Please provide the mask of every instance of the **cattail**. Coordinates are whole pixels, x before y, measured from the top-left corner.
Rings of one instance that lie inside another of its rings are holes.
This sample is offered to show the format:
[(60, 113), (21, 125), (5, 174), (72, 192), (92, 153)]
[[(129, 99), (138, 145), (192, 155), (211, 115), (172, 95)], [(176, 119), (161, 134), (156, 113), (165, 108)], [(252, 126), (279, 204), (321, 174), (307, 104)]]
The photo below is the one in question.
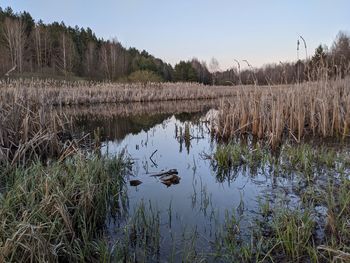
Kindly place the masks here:
[[(253, 87), (247, 87), (244, 89), (237, 89), (237, 95), (231, 99), (229, 104), (221, 105), (218, 116), (218, 123), (222, 124), (216, 127), (217, 135), (222, 135), (227, 138), (230, 133), (231, 137), (248, 133), (261, 139), (265, 139), (271, 143), (274, 148), (285, 139), (290, 138), (300, 143), (305, 136), (331, 137), (336, 136), (349, 137), (350, 110), (350, 86), (347, 84), (350, 80), (348, 77), (347, 79), (324, 82), (306, 83), (298, 85), (291, 85), (287, 88), (281, 86), (263, 87), (256, 89)], [(224, 127), (223, 131), (220, 127)]]

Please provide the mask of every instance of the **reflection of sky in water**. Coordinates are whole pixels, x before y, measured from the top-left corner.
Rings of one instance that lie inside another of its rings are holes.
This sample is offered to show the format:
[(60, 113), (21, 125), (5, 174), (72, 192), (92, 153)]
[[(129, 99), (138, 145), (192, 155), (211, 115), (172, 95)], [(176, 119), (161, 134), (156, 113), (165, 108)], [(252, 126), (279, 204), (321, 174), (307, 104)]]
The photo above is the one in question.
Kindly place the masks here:
[[(176, 126), (184, 131), (185, 123), (178, 120), (173, 116), (156, 125), (146, 132), (142, 131), (136, 134), (129, 134), (121, 141), (112, 141), (106, 142), (102, 150), (104, 153), (115, 154), (125, 148), (134, 160), (134, 178), (144, 182), (137, 187), (129, 187), (128, 192), (130, 213), (143, 200), (147, 205), (149, 201), (161, 211), (161, 222), (168, 223), (168, 210), (171, 203), (173, 221), (171, 230), (180, 235), (185, 227), (190, 229), (196, 226), (200, 234), (208, 239), (212, 238), (211, 231), (215, 230), (215, 222), (223, 223), (226, 210), (237, 213), (238, 207), (243, 199), (244, 204), (240, 206), (246, 215), (257, 209), (257, 195), (267, 186), (254, 183), (249, 179), (249, 171), (237, 170), (238, 175), (234, 181), (221, 183), (216, 180), (215, 173), (210, 165), (210, 161), (202, 158), (202, 153), (212, 153), (217, 144), (211, 141), (210, 135), (204, 123), (200, 122), (190, 124), (190, 133), (195, 139), (191, 139), (191, 146), (188, 154), (184, 142), (181, 152), (179, 140), (175, 136)], [(179, 184), (173, 185), (168, 188), (160, 182), (158, 178), (153, 177), (147, 174), (177, 168), (181, 180)], [(257, 175), (254, 179), (258, 181), (265, 181), (266, 177)], [(165, 231), (161, 234), (165, 240), (169, 231)], [(151, 161), (150, 156), (157, 150), (152, 158), (157, 167)], [(248, 222), (243, 222), (242, 226), (248, 226)], [(204, 135), (200, 140), (196, 138)]]
[[(304, 176), (298, 177), (297, 174), (276, 170), (270, 165), (260, 165), (256, 168), (243, 165), (232, 170), (230, 174), (230, 180), (226, 177), (216, 178), (217, 172), (211, 165), (210, 160), (205, 160), (203, 153), (212, 155), (216, 147), (216, 142), (211, 140), (209, 129), (210, 124), (198, 120), (202, 116), (208, 116), (203, 108), (199, 106), (190, 113), (185, 109), (181, 111), (182, 105), (173, 116), (169, 111), (152, 112), (146, 108), (138, 110), (138, 114), (130, 115), (97, 117), (90, 113), (79, 118), (77, 123), (78, 131), (93, 132), (97, 127), (101, 130), (103, 144), (101, 153), (114, 155), (125, 149), (134, 161), (133, 174), (130, 178), (139, 180), (143, 183), (136, 187), (132, 187), (127, 184), (128, 206), (128, 213), (131, 217), (136, 209), (143, 201), (146, 211), (152, 203), (153, 211), (160, 211), (160, 232), (161, 236), (160, 255), (161, 259), (167, 259), (173, 248), (174, 237), (177, 248), (183, 249), (182, 236), (184, 232), (192, 232), (196, 229), (198, 236), (196, 243), (197, 252), (203, 251), (208, 252), (208, 247), (215, 238), (214, 233), (223, 226), (226, 210), (230, 214), (235, 214), (236, 218), (241, 218), (240, 229), (243, 238), (250, 242), (248, 235), (255, 224), (254, 219), (259, 216), (259, 199), (269, 200), (271, 206), (280, 205), (289, 209), (293, 209), (301, 204), (301, 196), (306, 182), (302, 180)], [(179, 184), (167, 187), (156, 177), (149, 174), (177, 168), (181, 180)], [(112, 243), (120, 236), (120, 226), (124, 226), (126, 217), (121, 217), (115, 222), (109, 222), (108, 235)], [(189, 133), (191, 137), (189, 150), (183, 137), (183, 141), (175, 134), (185, 133), (186, 126), (191, 128)], [(314, 185), (327, 185), (329, 178), (325, 172), (323, 176), (317, 176), (314, 180)], [(327, 210), (322, 205), (316, 208), (316, 217), (325, 218)], [(171, 228), (169, 224), (169, 210), (171, 206)], [(318, 235), (322, 236), (323, 232), (319, 231)], [(214, 115), (216, 111), (208, 111)], [(322, 218), (321, 225), (325, 222)]]

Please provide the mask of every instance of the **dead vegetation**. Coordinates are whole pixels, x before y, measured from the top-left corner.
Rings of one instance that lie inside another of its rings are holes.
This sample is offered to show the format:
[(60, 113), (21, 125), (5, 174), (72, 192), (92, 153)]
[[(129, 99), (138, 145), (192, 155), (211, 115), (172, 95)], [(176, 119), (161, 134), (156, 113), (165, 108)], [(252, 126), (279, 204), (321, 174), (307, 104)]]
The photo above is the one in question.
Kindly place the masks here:
[(200, 99), (202, 100), (226, 97), (232, 94), (234, 88), (227, 86), (207, 86), (196, 83), (127, 83), (97, 82), (79, 81), (73, 82), (49, 80), (10, 80), (9, 82), (5, 81), (0, 81), (0, 101), (14, 101), (22, 100), (41, 105), (86, 105), (102, 103), (137, 102), (166, 101)]
[(51, 110), (46, 106), (41, 106), (29, 105), (25, 102), (21, 101), (17, 101), (12, 104), (6, 103), (0, 103), (0, 164), (25, 165), (29, 162), (37, 159), (45, 162), (53, 158), (62, 160), (78, 151), (79, 145), (82, 141), (86, 139), (86, 136), (78, 139), (73, 138), (69, 120), (67, 120), (63, 114), (58, 114)]
[(196, 100), (176, 101), (170, 101), (148, 102), (118, 103), (89, 105), (77, 105), (66, 107), (61, 107), (54, 109), (58, 114), (63, 114), (71, 118), (78, 118), (82, 116), (87, 116), (91, 119), (107, 120), (113, 117), (122, 117), (142, 115), (146, 113), (153, 114), (179, 114), (185, 112), (190, 113), (206, 111), (212, 108), (217, 108), (220, 103), (220, 99), (212, 99), (210, 100), (200, 101)]
[(328, 137), (336, 137), (345, 138), (349, 136), (350, 120), (350, 78), (333, 81), (323, 81), (289, 86), (291, 85), (266, 87), (243, 87), (235, 90), (232, 98), (224, 101), (220, 106), (215, 131), (217, 136), (221, 138), (228, 139), (238, 135), (250, 134), (260, 139), (266, 140), (274, 147), (278, 146), (284, 138), (289, 138), (299, 143), (304, 138), (309, 136), (325, 138)]

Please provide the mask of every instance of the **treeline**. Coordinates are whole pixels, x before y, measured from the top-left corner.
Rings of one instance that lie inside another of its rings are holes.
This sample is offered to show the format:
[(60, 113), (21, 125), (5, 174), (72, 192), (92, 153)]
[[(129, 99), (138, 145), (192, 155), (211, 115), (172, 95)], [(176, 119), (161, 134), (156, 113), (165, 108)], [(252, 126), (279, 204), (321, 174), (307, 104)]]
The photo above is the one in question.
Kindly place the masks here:
[[(24, 76), (78, 78), (94, 80), (131, 81), (173, 81), (196, 82), (207, 84), (233, 85), (242, 84), (255, 84), (259, 85), (302, 82), (317, 79), (321, 77), (342, 77), (350, 71), (350, 36), (340, 31), (330, 50), (324, 46), (319, 46), (311, 58), (300, 59), (295, 63), (291, 62), (275, 64), (270, 64), (260, 68), (253, 68), (248, 61), (243, 62), (233, 61), (234, 67), (225, 71), (218, 71), (218, 62), (214, 59), (210, 66), (212, 73), (208, 69), (206, 63), (194, 58), (188, 61), (181, 61), (173, 67), (145, 51), (140, 51), (134, 48), (124, 48), (116, 39), (108, 40), (98, 38), (90, 28), (83, 28), (66, 26), (63, 22), (59, 23), (44, 24), (41, 20), (36, 23), (28, 12), (16, 13), (10, 8), (2, 9), (0, 6), (0, 77), (7, 76)], [(302, 48), (298, 39), (298, 51)]]
[[(304, 59), (298, 59), (297, 62), (281, 62), (278, 64), (269, 64), (259, 68), (253, 68), (248, 61), (233, 61), (236, 66), (228, 70), (214, 73), (214, 80), (217, 84), (226, 85), (249, 84), (266, 85), (299, 83), (307, 81), (313, 81), (321, 79), (342, 78), (346, 75), (350, 74), (350, 36), (344, 32), (339, 32), (335, 40), (330, 49), (324, 45), (319, 45), (310, 59), (307, 55)], [(307, 54), (307, 44), (303, 38), (297, 41), (297, 50), (298, 56), (303, 53)], [(241, 70), (244, 65), (245, 69)]]
[(28, 12), (16, 13), (10, 8), (2, 9), (0, 6), (0, 77), (6, 75), (55, 77), (59, 76), (66, 77), (78, 77), (86, 79), (100, 80), (104, 79), (113, 80), (121, 80), (140, 81), (144, 80), (157, 81), (193, 81), (207, 84), (211, 83), (210, 73), (204, 64), (195, 59), (185, 62), (181, 62), (174, 68), (170, 65), (144, 51), (140, 51), (134, 48), (124, 48), (116, 39), (110, 40), (105, 40), (97, 37), (90, 28), (69, 27), (64, 24), (55, 22), (50, 24), (45, 24), (41, 21), (35, 22)]

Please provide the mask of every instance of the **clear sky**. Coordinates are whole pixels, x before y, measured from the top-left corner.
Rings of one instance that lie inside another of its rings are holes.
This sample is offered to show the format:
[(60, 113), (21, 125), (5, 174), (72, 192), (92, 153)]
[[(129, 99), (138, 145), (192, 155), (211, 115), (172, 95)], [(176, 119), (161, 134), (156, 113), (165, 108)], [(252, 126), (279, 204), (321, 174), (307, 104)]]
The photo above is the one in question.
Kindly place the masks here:
[[(180, 60), (189, 59), (196, 57), (200, 60), (210, 61), (211, 57), (215, 57), (219, 61), (221, 70), (234, 66), (234, 59), (242, 60), (246, 59), (254, 66), (260, 66), (269, 62), (292, 61), (296, 59), (296, 42), (299, 34), (307, 40), (309, 54), (313, 53), (318, 44), (322, 43), (330, 46), (339, 30), (350, 32), (350, 0), (296, 0), (292, 1), (276, 0), (230, 0), (129, 0), (16, 0), (0, 0), (0, 4), (2, 8), (10, 6), (17, 12), (22, 11), (29, 11), (35, 20), (42, 19), (45, 23), (64, 21), (66, 25), (85, 27), (90, 27), (98, 36), (107, 39), (116, 37), (125, 47), (133, 46), (139, 49), (143, 49), (173, 65)], [(300, 56), (304, 56), (303, 49)]]

